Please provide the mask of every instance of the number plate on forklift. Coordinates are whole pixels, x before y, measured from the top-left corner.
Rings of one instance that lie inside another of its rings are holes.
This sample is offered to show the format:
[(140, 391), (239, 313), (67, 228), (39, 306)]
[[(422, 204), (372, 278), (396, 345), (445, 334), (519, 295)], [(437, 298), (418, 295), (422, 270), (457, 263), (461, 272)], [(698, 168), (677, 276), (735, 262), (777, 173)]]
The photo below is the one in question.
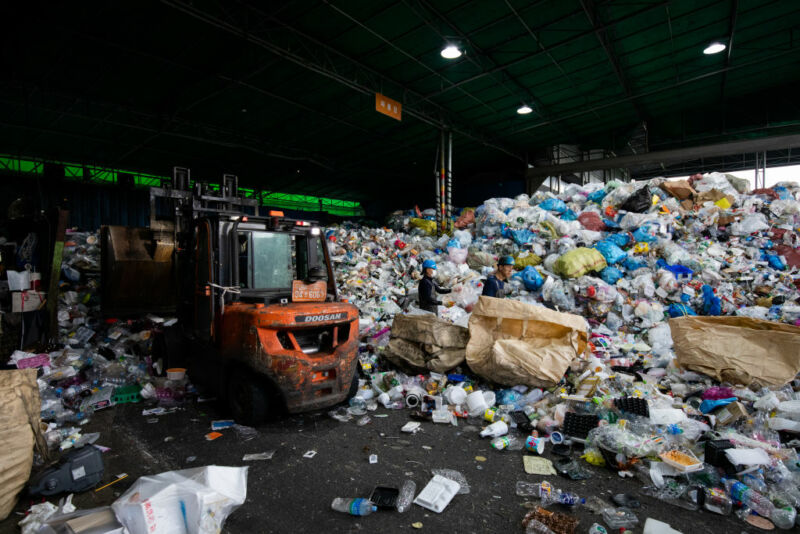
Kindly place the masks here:
[(325, 300), (327, 293), (327, 284), (323, 281), (319, 281), (311, 284), (307, 284), (300, 280), (294, 280), (292, 286), (292, 302), (321, 302)]

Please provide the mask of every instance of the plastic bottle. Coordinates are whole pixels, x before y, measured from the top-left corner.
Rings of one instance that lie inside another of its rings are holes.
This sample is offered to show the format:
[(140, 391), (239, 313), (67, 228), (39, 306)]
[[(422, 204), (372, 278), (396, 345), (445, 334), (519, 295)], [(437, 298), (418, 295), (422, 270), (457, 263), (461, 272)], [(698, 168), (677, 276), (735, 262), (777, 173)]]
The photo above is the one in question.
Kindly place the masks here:
[(527, 525), (525, 530), (526, 534), (555, 534), (552, 530), (545, 525), (539, 521), (535, 519), (531, 519)]
[(742, 503), (746, 507), (750, 508), (760, 515), (767, 518), (771, 518), (775, 509), (769, 499), (761, 494), (749, 488), (744, 484), (736, 480), (723, 479), (724, 484), (733, 501)]
[(491, 442), (491, 445), (494, 449), (499, 450), (507, 449), (510, 450), (520, 450), (524, 447), (524, 442), (518, 438), (511, 436), (503, 436), (494, 438)]
[(368, 499), (360, 498), (335, 498), (332, 503), (331, 508), (336, 511), (347, 513), (356, 516), (365, 516), (377, 511), (377, 507), (371, 503)]
[(608, 534), (608, 532), (606, 528), (601, 525), (597, 523), (594, 523), (590, 528), (588, 532), (588, 534)]
[(416, 485), (414, 481), (407, 479), (404, 482), (399, 492), (396, 504), (396, 508), (398, 512), (403, 513), (409, 509), (414, 498), (416, 490)]
[(585, 503), (585, 499), (580, 498), (576, 493), (557, 491), (552, 493), (542, 495), (542, 503), (544, 507), (551, 504), (559, 504), (571, 507)]
[(784, 530), (788, 530), (794, 527), (797, 516), (797, 512), (792, 506), (787, 505), (780, 507), (775, 507), (774, 511), (770, 518), (777, 527)]
[(508, 433), (508, 425), (503, 421), (500, 421), (493, 423), (485, 428), (480, 433), (481, 437), (499, 437), (504, 435)]

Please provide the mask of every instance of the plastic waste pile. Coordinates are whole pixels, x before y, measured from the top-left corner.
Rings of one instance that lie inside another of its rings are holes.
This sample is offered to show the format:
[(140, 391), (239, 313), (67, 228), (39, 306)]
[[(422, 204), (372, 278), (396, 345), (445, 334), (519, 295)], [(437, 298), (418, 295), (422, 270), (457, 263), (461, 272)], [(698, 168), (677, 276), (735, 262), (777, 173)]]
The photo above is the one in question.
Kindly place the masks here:
[[(416, 433), (428, 423), (481, 425), (487, 449), (530, 457), (552, 454), (562, 459), (548, 468), (574, 480), (592, 476), (586, 465), (604, 466), (639, 480), (641, 494), (690, 510), (726, 515), (735, 512), (745, 522), (793, 529), (800, 504), (800, 462), (800, 379), (777, 384), (723, 382), (677, 366), (669, 318), (729, 316), (800, 326), (799, 187), (791, 182), (751, 192), (735, 178), (713, 173), (683, 182), (608, 183), (569, 187), (562, 193), (489, 200), (474, 210), (474, 223), (443, 237), (432, 236), (426, 220), (396, 213), (392, 229), (345, 226), (327, 232), (341, 293), (361, 309), (361, 388), (349, 406), (329, 413), (341, 422), (361, 421), (371, 409), (409, 410), (410, 421), (402, 430)], [(447, 373), (412, 376), (397, 370), (380, 357), (391, 336), (391, 317), (401, 310), (417, 315), (414, 292), (423, 259), (436, 260), (438, 283), (454, 289), (439, 309), (438, 317), (464, 326), (497, 257), (510, 254), (517, 260), (509, 298), (585, 316), (590, 331), (588, 352), (573, 363), (557, 386), (545, 390), (523, 386), (503, 388), (461, 366)], [(633, 527), (640, 521), (625, 501), (598, 508), (609, 528)], [(545, 496), (537, 492), (524, 495), (542, 499), (542, 505), (581, 506), (581, 497), (553, 490)]]
[(184, 377), (178, 380), (155, 376), (151, 355), (152, 333), (155, 328), (171, 324), (176, 320), (150, 316), (132, 322), (100, 318), (99, 286), (100, 282), (100, 250), (98, 233), (68, 232), (65, 242), (59, 288), (58, 321), (60, 343), (40, 353), (15, 351), (8, 363), (19, 368), (37, 367), (43, 370), (38, 380), (42, 405), (40, 418), (48, 424), (45, 436), (49, 446), (63, 450), (82, 446), (97, 439), (97, 434), (82, 435), (80, 427), (96, 411), (119, 403), (139, 402), (143, 399), (156, 399), (162, 404), (178, 403), (191, 387)]

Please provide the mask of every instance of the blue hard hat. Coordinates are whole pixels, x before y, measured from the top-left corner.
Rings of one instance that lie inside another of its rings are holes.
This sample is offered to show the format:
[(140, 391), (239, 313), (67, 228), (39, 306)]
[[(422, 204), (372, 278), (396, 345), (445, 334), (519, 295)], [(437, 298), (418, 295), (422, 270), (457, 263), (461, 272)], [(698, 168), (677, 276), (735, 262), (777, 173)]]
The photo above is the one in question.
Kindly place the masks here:
[(498, 264), (501, 265), (514, 265), (515, 261), (513, 257), (509, 255), (510, 256), (504, 256), (499, 260)]
[(426, 261), (425, 259), (422, 265), (423, 269), (431, 268), (432, 269), (436, 269), (437, 267), (435, 261), (431, 259), (427, 259)]

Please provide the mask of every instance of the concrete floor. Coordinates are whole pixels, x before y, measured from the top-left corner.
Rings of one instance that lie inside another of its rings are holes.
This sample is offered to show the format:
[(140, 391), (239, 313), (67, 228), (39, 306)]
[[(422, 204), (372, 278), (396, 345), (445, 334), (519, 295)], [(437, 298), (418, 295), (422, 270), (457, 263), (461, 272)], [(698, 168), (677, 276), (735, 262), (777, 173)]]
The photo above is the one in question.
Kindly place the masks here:
[[(247, 502), (228, 518), (223, 532), (234, 534), (259, 532), (328, 533), (365, 532), (418, 532), (491, 533), (524, 532), (520, 523), (527, 510), (525, 498), (514, 495), (517, 480), (536, 482), (547, 479), (556, 487), (570, 490), (586, 497), (595, 495), (609, 502), (612, 494), (623, 492), (636, 494), (643, 506), (636, 511), (641, 523), (631, 531), (640, 533), (647, 516), (664, 521), (685, 533), (741, 533), (749, 527), (734, 516), (724, 517), (706, 512), (690, 512), (637, 494), (640, 482), (621, 478), (609, 469), (587, 466), (594, 476), (588, 481), (571, 481), (559, 476), (540, 477), (524, 473), (521, 452), (491, 450), (488, 439), (478, 437), (479, 428), (459, 421), (460, 427), (423, 423), (423, 430), (415, 435), (403, 434), (398, 430), (408, 419), (409, 411), (371, 411), (372, 422), (364, 426), (333, 420), (325, 411), (283, 418), (259, 427), (257, 435), (248, 441), (232, 429), (223, 430), (223, 437), (209, 442), (204, 437), (212, 420), (225, 418), (225, 412), (214, 403), (188, 403), (176, 412), (158, 417), (157, 423), (140, 414), (144, 405), (122, 405), (96, 414), (86, 430), (102, 432), (98, 443), (113, 448), (105, 456), (107, 482), (123, 471), (130, 477), (100, 492), (91, 491), (76, 495), (74, 502), (80, 509), (110, 504), (141, 475), (210, 464), (243, 466), (242, 455), (275, 450), (272, 460), (249, 462)], [(376, 485), (400, 486), (406, 477), (415, 481), (419, 492), (428, 481), (434, 467), (461, 470), (470, 484), (470, 494), (457, 496), (440, 515), (414, 505), (407, 513), (381, 512), (359, 518), (331, 511), (330, 504), (334, 497), (368, 497)], [(586, 532), (594, 521), (602, 524), (602, 518), (583, 507), (570, 511), (581, 520), (576, 532)], [(0, 534), (19, 532), (16, 524), (22, 516), (14, 513), (0, 524)], [(30, 505), (30, 498), (22, 498), (16, 510), (23, 511)], [(308, 450), (317, 450), (316, 456), (308, 460), (302, 456)], [(368, 455), (378, 454), (378, 464), (369, 464)], [(423, 523), (420, 531), (411, 524)]]

